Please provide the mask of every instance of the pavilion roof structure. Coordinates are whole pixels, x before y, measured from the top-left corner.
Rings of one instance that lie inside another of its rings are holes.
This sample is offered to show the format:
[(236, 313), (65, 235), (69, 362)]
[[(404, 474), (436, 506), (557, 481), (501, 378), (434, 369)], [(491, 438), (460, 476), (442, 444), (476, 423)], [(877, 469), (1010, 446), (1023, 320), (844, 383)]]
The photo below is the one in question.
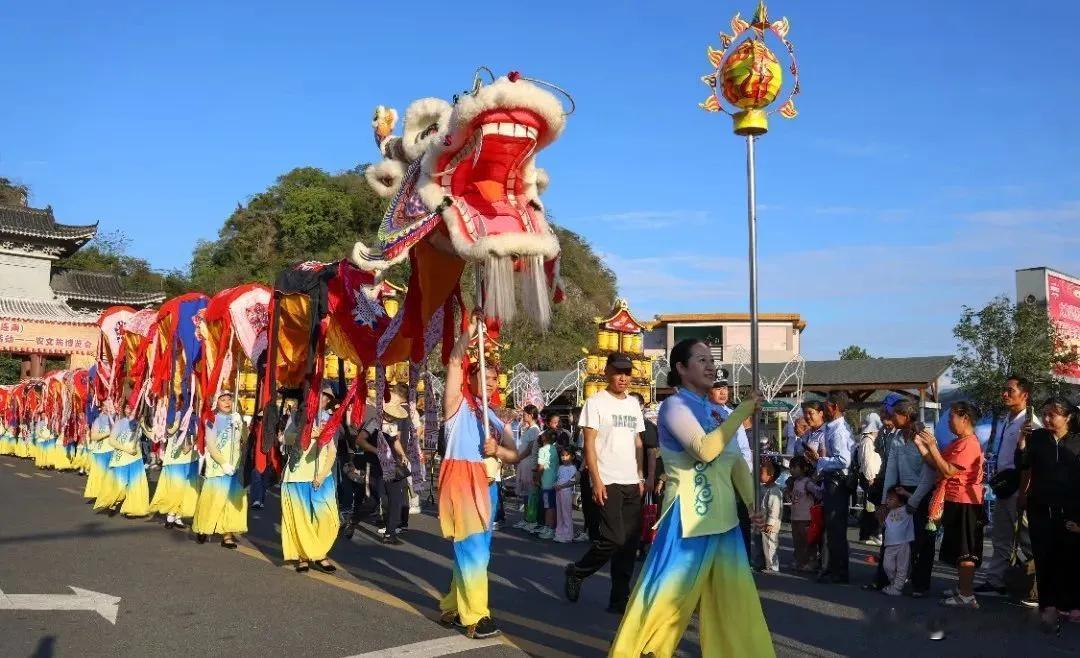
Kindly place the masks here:
[(95, 237), (98, 229), (98, 223), (83, 225), (73, 225), (58, 223), (55, 218), (51, 207), (40, 209), (17, 205), (0, 205), (0, 243), (18, 240), (29, 241), (43, 245), (49, 254), (59, 258), (70, 256), (86, 243)]
[(92, 324), (97, 320), (98, 313), (83, 313), (73, 309), (60, 300), (37, 300), (9, 297), (0, 297), (0, 319), (13, 320), (28, 320), (66, 324)]
[(143, 306), (163, 303), (166, 294), (159, 291), (149, 292), (126, 290), (117, 276), (110, 273), (93, 272), (78, 270), (57, 270), (52, 275), (50, 284), (55, 293), (69, 302), (76, 301), (90, 302), (97, 304)]
[(648, 329), (648, 326), (642, 323), (633, 316), (629, 309), (627, 302), (621, 298), (616, 300), (614, 305), (607, 318), (595, 318), (595, 322), (605, 328), (616, 331), (629, 332), (642, 331)]

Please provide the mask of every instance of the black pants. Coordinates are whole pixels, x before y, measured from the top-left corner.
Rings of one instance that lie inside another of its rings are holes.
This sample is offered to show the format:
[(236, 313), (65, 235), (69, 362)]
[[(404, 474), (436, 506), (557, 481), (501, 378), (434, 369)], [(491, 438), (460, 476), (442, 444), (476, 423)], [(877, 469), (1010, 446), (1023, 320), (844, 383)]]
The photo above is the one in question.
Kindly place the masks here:
[(406, 495), (406, 480), (391, 481), (385, 479), (381, 480), (383, 509), (386, 516), (386, 530), (387, 536), (398, 528), (407, 527), (408, 523), (409, 507)]
[(363, 516), (364, 503), (367, 498), (367, 485), (366, 481), (355, 482), (346, 476), (342, 469), (338, 476), (338, 501), (341, 512), (350, 514), (351, 519), (354, 523), (360, 521)]
[(598, 536), (587, 553), (575, 564), (575, 576), (585, 578), (595, 573), (610, 561), (612, 586), (609, 602), (614, 606), (624, 606), (629, 598), (638, 545), (640, 541), (642, 501), (638, 485), (606, 485), (607, 497), (604, 506), (598, 509)]
[(1027, 511), (1030, 535), (1034, 555), (1040, 611), (1050, 606), (1062, 611), (1080, 610), (1080, 536), (1065, 529), (1065, 518), (1061, 507), (1036, 504), (1031, 504)]
[(751, 521), (748, 508), (740, 498), (736, 497), (737, 514), (739, 522), (741, 534), (742, 534), (748, 560), (752, 563), (751, 556)]
[(825, 531), (828, 550), (828, 563), (824, 570), (835, 578), (847, 578), (849, 573), (849, 555), (847, 535), (848, 505), (851, 493), (841, 476), (828, 476), (825, 481), (825, 489), (823, 502), (825, 518)]
[(493, 523), (503, 524), (505, 520), (504, 499), (502, 484), (502, 482), (496, 482), (496, 503), (495, 508), (493, 511)]
[(585, 530), (590, 540), (596, 542), (599, 538), (600, 511), (593, 499), (591, 481), (587, 470), (582, 472), (580, 479), (581, 503)]
[(915, 539), (912, 545), (912, 565), (910, 578), (912, 591), (925, 593), (929, 591), (931, 585), (932, 571), (935, 560), (935, 553), (936, 533), (928, 530), (930, 498), (933, 492), (928, 492), (913, 517)]

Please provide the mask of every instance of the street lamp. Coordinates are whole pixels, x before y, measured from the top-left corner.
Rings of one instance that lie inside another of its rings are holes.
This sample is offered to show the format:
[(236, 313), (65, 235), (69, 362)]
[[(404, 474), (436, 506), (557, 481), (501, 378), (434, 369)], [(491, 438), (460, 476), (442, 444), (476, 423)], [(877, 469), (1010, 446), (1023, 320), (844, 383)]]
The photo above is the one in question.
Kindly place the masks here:
[[(714, 72), (700, 78), (711, 90), (710, 96), (698, 106), (707, 111), (730, 114), (733, 119), (735, 134), (746, 138), (747, 169), (747, 196), (749, 252), (750, 342), (752, 389), (760, 392), (760, 367), (758, 315), (755, 141), (768, 131), (768, 115), (775, 112), (788, 119), (798, 116), (793, 98), (800, 93), (799, 75), (793, 45), (787, 38), (790, 26), (786, 17), (770, 23), (764, 1), (760, 0), (749, 24), (737, 13), (731, 22), (732, 35), (720, 33), (721, 49), (708, 46), (707, 55)], [(775, 103), (783, 85), (783, 72), (780, 62), (766, 43), (765, 35), (770, 32), (779, 39), (788, 52), (793, 83), (784, 102), (772, 110), (766, 109)], [(754, 505), (760, 497), (759, 479), (761, 452), (759, 437), (760, 423), (759, 414), (754, 414), (752, 432)], [(720, 96), (735, 109), (725, 108)], [(742, 40), (731, 48), (743, 34)]]

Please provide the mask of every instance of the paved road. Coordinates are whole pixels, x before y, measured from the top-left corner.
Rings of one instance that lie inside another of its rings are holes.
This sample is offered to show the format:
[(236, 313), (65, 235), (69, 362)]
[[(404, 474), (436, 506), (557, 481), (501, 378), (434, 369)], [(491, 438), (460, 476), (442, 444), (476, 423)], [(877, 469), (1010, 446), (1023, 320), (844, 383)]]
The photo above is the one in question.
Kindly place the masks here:
[[(603, 611), (609, 583), (606, 573), (589, 580), (578, 604), (561, 599), (561, 565), (583, 553), (584, 546), (543, 543), (514, 530), (496, 533), (492, 562), (491, 605), (506, 635), (501, 640), (478, 645), (436, 625), (437, 599), (450, 576), (449, 544), (438, 536), (437, 520), (427, 514), (413, 520), (403, 548), (382, 547), (369, 527), (349, 541), (340, 541), (330, 555), (343, 569), (336, 575), (296, 574), (280, 560), (277, 497), (269, 496), (267, 509), (252, 512), (251, 529), (238, 551), (226, 551), (215, 544), (197, 545), (187, 533), (164, 530), (159, 523), (95, 515), (80, 497), (85, 480), (72, 474), (41, 472), (25, 461), (0, 456), (0, 590), (7, 594), (71, 594), (70, 586), (121, 597), (115, 626), (94, 612), (0, 610), (0, 656), (166, 656), (182, 654), (244, 656), (434, 656), (455, 654), (471, 658), (532, 655), (560, 657), (603, 657), (619, 620)], [(859, 590), (857, 586), (822, 586), (787, 574), (758, 578), (760, 592), (779, 656), (1068, 655), (1080, 654), (1080, 628), (1067, 628), (1063, 638), (1041, 636), (1030, 610), (992, 601), (976, 612), (943, 611), (931, 600), (891, 599)], [(861, 583), (870, 577), (862, 547), (853, 550), (853, 574)], [(680, 655), (699, 656), (693, 628), (684, 639)], [(945, 642), (928, 641), (928, 629), (938, 623), (949, 633)], [(942, 569), (935, 585), (942, 589), (953, 583), (954, 574)]]

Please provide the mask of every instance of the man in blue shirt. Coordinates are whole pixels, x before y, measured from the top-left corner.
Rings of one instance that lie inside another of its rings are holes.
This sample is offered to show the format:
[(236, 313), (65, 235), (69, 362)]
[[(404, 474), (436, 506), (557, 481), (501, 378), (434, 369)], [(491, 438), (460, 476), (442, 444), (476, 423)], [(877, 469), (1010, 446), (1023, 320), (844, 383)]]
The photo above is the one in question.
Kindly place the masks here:
[(825, 483), (824, 507), (826, 540), (828, 556), (827, 566), (817, 580), (823, 583), (847, 583), (849, 579), (848, 570), (848, 552), (847, 527), (848, 507), (852, 492), (847, 483), (847, 474), (852, 467), (851, 458), (853, 443), (852, 433), (843, 415), (850, 403), (848, 396), (842, 392), (832, 392), (824, 404), (826, 424), (824, 433), (825, 456), (816, 460), (816, 473)]

